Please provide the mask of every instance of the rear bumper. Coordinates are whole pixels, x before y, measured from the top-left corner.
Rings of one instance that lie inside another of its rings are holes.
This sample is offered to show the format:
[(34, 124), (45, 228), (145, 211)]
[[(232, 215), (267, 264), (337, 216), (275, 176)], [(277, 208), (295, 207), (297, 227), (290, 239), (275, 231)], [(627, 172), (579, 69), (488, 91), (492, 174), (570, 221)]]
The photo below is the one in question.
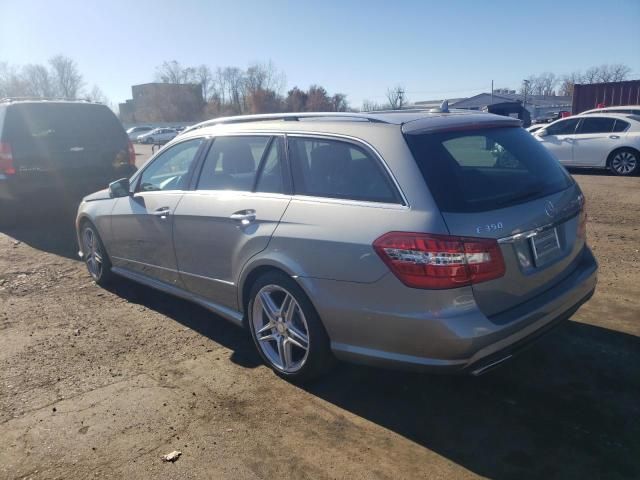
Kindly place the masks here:
[(468, 373), (479, 374), (513, 355), (571, 315), (593, 295), (597, 281), (597, 264), (590, 250), (586, 246), (573, 272), (561, 282), (538, 296), (514, 308), (492, 317), (485, 316), (477, 307), (470, 288), (442, 291), (429, 291), (406, 288), (391, 273), (374, 284), (356, 284), (313, 279), (299, 279), (314, 302), (329, 334), (333, 351), (338, 358), (351, 362), (390, 367), (407, 368), (445, 373)]

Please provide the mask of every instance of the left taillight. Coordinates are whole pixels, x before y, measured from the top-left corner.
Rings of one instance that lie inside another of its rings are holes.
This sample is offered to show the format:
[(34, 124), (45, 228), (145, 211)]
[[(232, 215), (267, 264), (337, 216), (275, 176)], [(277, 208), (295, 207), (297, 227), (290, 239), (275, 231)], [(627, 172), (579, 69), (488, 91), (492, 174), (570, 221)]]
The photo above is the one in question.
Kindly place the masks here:
[(14, 175), (16, 172), (14, 162), (12, 149), (10, 144), (5, 142), (0, 142), (0, 173), (7, 175)]
[(496, 240), (492, 239), (404, 232), (389, 232), (374, 241), (373, 248), (394, 274), (406, 285), (414, 288), (435, 289), (455, 288), (482, 282), (502, 277), (505, 273), (505, 265), (501, 250)]
[(135, 166), (136, 162), (136, 154), (135, 149), (133, 143), (129, 139), (128, 144), (129, 165), (134, 166)]

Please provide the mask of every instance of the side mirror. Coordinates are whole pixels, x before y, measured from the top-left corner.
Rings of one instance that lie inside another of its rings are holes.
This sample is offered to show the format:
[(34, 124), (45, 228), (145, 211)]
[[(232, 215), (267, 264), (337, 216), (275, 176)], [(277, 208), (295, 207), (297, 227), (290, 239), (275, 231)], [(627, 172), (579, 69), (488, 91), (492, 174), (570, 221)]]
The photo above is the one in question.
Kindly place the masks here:
[(541, 128), (543, 129), (539, 129), (536, 133), (535, 131), (536, 136), (540, 137), (544, 137), (548, 135), (548, 133), (546, 129), (545, 128)]
[(130, 183), (128, 178), (123, 178), (113, 182), (109, 184), (108, 188), (109, 192), (111, 198), (125, 197), (130, 195)]

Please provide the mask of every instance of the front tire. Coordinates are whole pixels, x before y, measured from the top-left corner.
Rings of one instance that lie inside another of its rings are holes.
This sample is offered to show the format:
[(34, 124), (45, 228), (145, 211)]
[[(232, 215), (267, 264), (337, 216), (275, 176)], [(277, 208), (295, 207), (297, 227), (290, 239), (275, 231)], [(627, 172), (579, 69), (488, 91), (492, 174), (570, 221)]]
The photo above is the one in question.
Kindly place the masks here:
[(273, 271), (260, 276), (252, 287), (247, 312), (250, 331), (258, 352), (266, 364), (278, 375), (292, 382), (303, 382), (311, 380), (327, 372), (334, 365), (334, 359), (330, 351), (330, 344), (328, 336), (315, 309), (304, 292), (293, 279), (280, 272)]
[(84, 262), (91, 276), (96, 283), (101, 286), (107, 286), (113, 279), (114, 275), (111, 271), (111, 263), (103, 244), (95, 227), (88, 221), (83, 224), (81, 229), (82, 249)]
[(616, 150), (610, 154), (609, 163), (609, 167), (614, 174), (621, 176), (629, 176), (637, 174), (640, 170), (640, 154), (635, 150), (628, 148), (622, 148), (617, 150)]

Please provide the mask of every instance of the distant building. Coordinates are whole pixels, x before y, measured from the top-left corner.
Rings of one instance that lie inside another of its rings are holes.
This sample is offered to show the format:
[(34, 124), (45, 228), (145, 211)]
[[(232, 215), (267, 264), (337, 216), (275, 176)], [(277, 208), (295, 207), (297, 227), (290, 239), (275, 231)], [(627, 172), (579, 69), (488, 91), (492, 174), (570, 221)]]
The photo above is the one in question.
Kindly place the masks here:
[[(474, 110), (482, 110), (489, 105), (510, 102), (524, 102), (524, 96), (515, 92), (515, 90), (505, 89), (495, 89), (493, 95), (490, 93), (483, 93), (467, 98), (449, 98), (448, 101), (449, 108), (454, 108)], [(528, 95), (526, 101), (526, 108), (529, 112), (532, 119), (534, 120), (550, 118), (555, 114), (561, 111), (571, 111), (572, 98), (569, 96), (558, 96)], [(444, 99), (436, 100), (417, 101), (411, 106), (419, 108), (436, 108), (440, 106)]]
[(195, 84), (148, 83), (132, 86), (132, 98), (119, 105), (120, 120), (127, 124), (159, 122), (185, 122), (200, 121), (204, 104), (201, 85)]
[[(526, 100), (526, 108), (529, 112), (533, 120), (550, 118), (555, 114), (561, 111), (571, 111), (572, 98), (568, 96), (527, 95)], [(493, 104), (509, 102), (518, 102), (523, 103), (525, 100), (524, 95), (516, 93), (512, 90), (501, 89), (493, 92), (493, 96), (491, 93), (483, 93), (449, 104), (450, 108), (456, 108), (474, 110), (482, 110), (489, 105)]]

